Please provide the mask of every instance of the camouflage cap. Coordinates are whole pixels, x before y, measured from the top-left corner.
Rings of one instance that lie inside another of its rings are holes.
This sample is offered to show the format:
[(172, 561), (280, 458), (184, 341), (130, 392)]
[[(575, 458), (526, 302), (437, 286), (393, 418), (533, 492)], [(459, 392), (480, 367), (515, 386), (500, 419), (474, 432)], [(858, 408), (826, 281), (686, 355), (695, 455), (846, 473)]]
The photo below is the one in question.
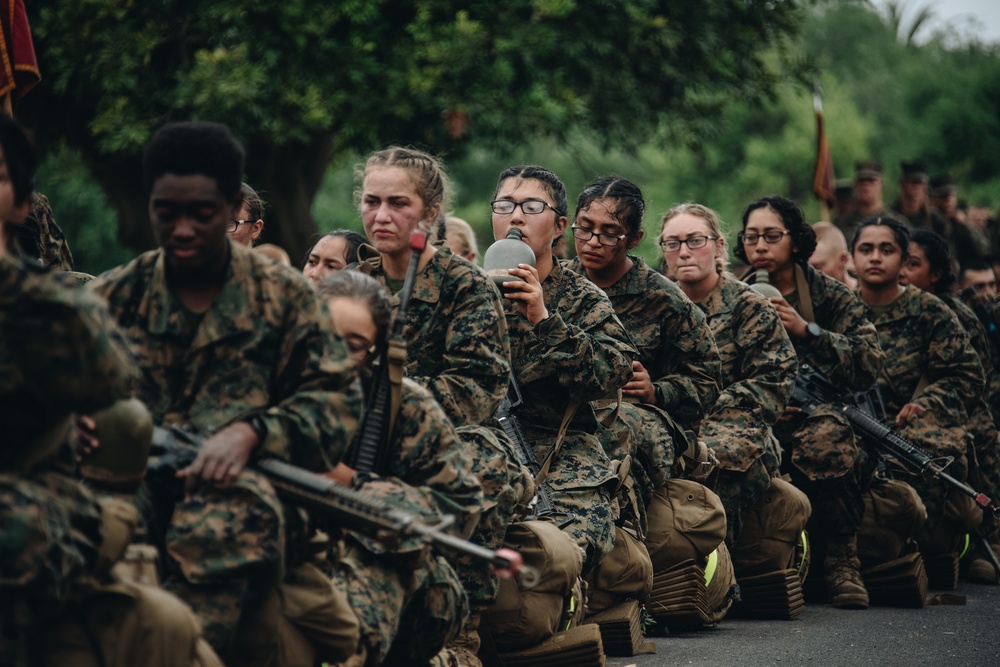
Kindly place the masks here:
[(930, 195), (937, 197), (942, 197), (956, 192), (957, 188), (956, 185), (951, 177), (946, 175), (937, 176), (930, 180)]
[(926, 162), (919, 160), (903, 160), (900, 164), (902, 173), (901, 177), (903, 181), (915, 183), (928, 183), (928, 171)]
[(873, 160), (862, 160), (855, 163), (855, 181), (873, 179), (881, 179), (883, 175), (883, 168), (881, 164)]

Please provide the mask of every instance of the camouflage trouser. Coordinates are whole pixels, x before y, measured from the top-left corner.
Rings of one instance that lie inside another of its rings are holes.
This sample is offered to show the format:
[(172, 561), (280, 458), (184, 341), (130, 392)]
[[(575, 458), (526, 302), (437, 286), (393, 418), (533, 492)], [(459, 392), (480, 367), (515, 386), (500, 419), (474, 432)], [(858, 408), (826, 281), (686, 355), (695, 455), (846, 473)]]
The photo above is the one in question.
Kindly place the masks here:
[[(555, 514), (552, 520), (578, 544), (584, 555), (584, 574), (588, 573), (614, 546), (613, 516), (611, 500), (618, 481), (611, 467), (611, 463), (596, 436), (580, 431), (567, 431), (558, 453), (554, 455), (547, 480), (551, 492)], [(556, 432), (525, 425), (526, 435), (533, 444), (538, 462), (543, 465), (556, 441)]]
[(177, 595), (193, 609), (202, 622), (205, 637), (220, 656), (226, 655), (235, 638), (235, 632), (242, 608), (260, 597), (278, 582), (283, 573), (285, 546), (285, 513), (272, 487), (262, 474), (245, 469), (231, 487), (206, 486), (184, 497), (182, 487), (171, 490), (177, 495), (159, 493), (150, 499), (152, 537), (164, 547), (166, 554), (163, 587)]
[[(940, 412), (932, 409), (917, 417), (898, 431), (901, 436), (934, 457), (950, 457), (954, 459), (947, 469), (947, 474), (964, 483), (968, 479), (969, 467), (966, 452), (969, 448), (971, 437), (966, 429), (947, 417), (942, 417)], [(917, 491), (927, 510), (927, 520), (917, 536), (918, 543), (925, 554), (938, 550), (930, 545), (939, 545), (944, 550), (952, 550), (941, 541), (940, 530), (949, 528), (951, 524), (959, 524), (955, 503), (962, 505), (956, 496), (957, 492), (951, 491), (945, 482), (926, 475), (910, 475), (904, 479)], [(955, 525), (956, 533), (965, 533)], [(953, 497), (949, 504), (949, 496)]]
[(709, 486), (721, 499), (726, 512), (727, 524), (726, 545), (732, 549), (742, 532), (745, 512), (753, 509), (764, 496), (769, 488), (772, 475), (779, 472), (780, 459), (771, 429), (752, 411), (736, 407), (726, 407), (713, 413), (702, 421), (699, 437), (711, 450), (718, 461), (718, 472), (714, 485)]
[(348, 538), (348, 547), (331, 574), (334, 586), (346, 593), (362, 627), (361, 642), (368, 651), (367, 665), (424, 665), (442, 649), (460, 630), (469, 616), (468, 598), (457, 575), (445, 559), (426, 551), (417, 553), (376, 555)]
[[(626, 455), (632, 456), (631, 473), (640, 501), (640, 528), (645, 531), (644, 505), (649, 502), (654, 490), (663, 486), (669, 478), (678, 445), (682, 451), (688, 446), (683, 430), (664, 412), (652, 405), (623, 402), (615, 420), (607, 426), (599, 426), (597, 434), (609, 458), (613, 460), (623, 460)], [(617, 401), (603, 401), (595, 404), (595, 413), (600, 424), (617, 409)]]
[(987, 494), (990, 498), (997, 499), (1000, 494), (1000, 434), (985, 402), (981, 400), (973, 411), (970, 417), (969, 432), (973, 439), (975, 458), (974, 463), (970, 460), (969, 480), (971, 485), (978, 490)]
[[(512, 519), (515, 507), (524, 495), (527, 471), (521, 468), (510, 449), (511, 445), (502, 431), (481, 426), (467, 426), (456, 429), (465, 444), (466, 455), (473, 460), (472, 470), (483, 486), (483, 503), (479, 520), (469, 540), (490, 549), (501, 548), (509, 524)], [(489, 564), (466, 555), (454, 555), (449, 557), (449, 561), (459, 575), (468, 595), (471, 608), (475, 610), (488, 606), (495, 601), (499, 583), (498, 577), (493, 573)]]
[(812, 506), (811, 530), (819, 531), (830, 541), (841, 541), (857, 535), (864, 512), (862, 489), (871, 472), (868, 466), (868, 457), (862, 444), (843, 415), (833, 407), (820, 406), (808, 417), (798, 416), (789, 421), (776, 423), (774, 432), (783, 449), (782, 472), (789, 474), (793, 484), (806, 494)]

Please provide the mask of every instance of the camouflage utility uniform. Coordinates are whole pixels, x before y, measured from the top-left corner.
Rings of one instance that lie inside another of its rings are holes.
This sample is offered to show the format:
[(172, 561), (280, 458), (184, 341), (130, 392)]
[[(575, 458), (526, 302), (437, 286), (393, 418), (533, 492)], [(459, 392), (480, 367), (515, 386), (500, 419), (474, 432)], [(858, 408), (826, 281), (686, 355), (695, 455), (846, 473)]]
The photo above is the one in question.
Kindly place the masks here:
[[(619, 281), (604, 290), (639, 354), (638, 359), (649, 374), (656, 391), (655, 405), (623, 402), (616, 424), (607, 429), (601, 428), (602, 439), (610, 457), (621, 458), (625, 453), (633, 456), (633, 473), (644, 502), (648, 502), (653, 490), (665, 484), (674, 461), (675, 448), (686, 448), (684, 429), (696, 430), (698, 422), (713, 405), (719, 393), (720, 371), (719, 355), (703, 314), (674, 283), (649, 268), (640, 257), (629, 257), (634, 265)], [(634, 444), (625, 450), (616, 447), (628, 434), (616, 435), (615, 431), (623, 429), (631, 433)], [(599, 422), (618, 406), (605, 403), (596, 411)], [(565, 266), (585, 277), (585, 270), (579, 259), (574, 259)]]
[[(862, 486), (869, 470), (865, 451), (846, 419), (834, 405), (820, 405), (807, 417), (799, 413), (775, 425), (774, 431), (783, 449), (782, 470), (790, 474), (794, 483), (806, 493), (811, 503), (813, 523), (833, 543), (852, 541), (857, 534), (864, 509)], [(821, 335), (792, 340), (800, 365), (807, 364), (818, 370), (837, 386), (860, 389), (872, 386), (876, 382), (883, 363), (883, 354), (868, 308), (853, 295), (846, 286), (808, 266), (803, 266), (815, 320), (821, 329)], [(786, 300), (801, 313), (801, 294), (786, 295)]]
[[(391, 649), (390, 664), (426, 664), (462, 626), (469, 612), (466, 593), (447, 559), (453, 555), (428, 553), (418, 537), (388, 549), (366, 536), (351, 533), (346, 540), (346, 550), (333, 571), (334, 580), (347, 591), (353, 609), (362, 622), (364, 641), (373, 664), (381, 664)], [(448, 529), (448, 533), (467, 539), (476, 524), (482, 501), (481, 487), (472, 470), (472, 458), (466, 455), (458, 434), (428, 390), (404, 378), (385, 475), (360, 475), (355, 487), (398, 508), (431, 517), (454, 515), (455, 521)]]
[[(73, 478), (74, 464), (68, 445), (73, 412), (94, 412), (130, 395), (135, 370), (100, 300), (83, 290), (61, 288), (49, 273), (32, 262), (0, 254), (0, 418), (5, 428), (0, 452), (0, 666), (69, 664), (82, 653), (93, 659), (91, 646), (74, 651), (67, 641), (67, 630), (87, 617), (92, 637), (103, 653), (108, 647), (101, 641), (111, 629), (119, 642), (153, 647), (115, 623), (125, 619), (110, 612), (117, 607), (92, 601), (92, 593), (125, 601), (125, 607), (147, 615), (148, 622), (173, 634), (172, 656), (146, 654), (141, 658), (149, 665), (219, 664), (200, 636), (195, 618), (176, 600), (165, 593), (114, 584), (109, 570), (128, 540), (112, 544), (105, 509), (84, 486)], [(104, 653), (105, 665), (121, 664)], [(147, 635), (164, 637), (153, 629)]]
[[(598, 424), (589, 401), (606, 398), (627, 382), (632, 373), (631, 361), (636, 352), (627, 342), (628, 337), (605, 294), (586, 279), (557, 263), (542, 285), (548, 317), (533, 327), (510, 300), (504, 306), (511, 336), (512, 362), (525, 401), (519, 413), (525, 433), (541, 465), (551, 454), (553, 458), (547, 480), (552, 492), (555, 511), (560, 514), (556, 519), (584, 552), (585, 571), (594, 566), (614, 545), (610, 499), (616, 482), (609, 460), (596, 433)], [(560, 426), (572, 402), (579, 402), (558, 452), (554, 451)]]
[[(981, 396), (984, 384), (982, 364), (971, 346), (969, 337), (957, 318), (940, 299), (909, 285), (901, 295), (873, 318), (885, 356), (885, 364), (878, 380), (889, 418), (893, 418), (905, 404), (912, 402), (927, 410), (900, 429), (900, 434), (934, 457), (953, 457), (954, 461), (948, 468), (949, 474), (964, 482), (968, 472), (967, 450), (972, 441), (968, 431), (969, 411)], [(945, 501), (949, 488), (942, 482), (919, 475), (907, 480), (919, 493), (927, 509), (928, 518), (918, 540), (925, 551), (928, 539), (945, 519)]]
[[(327, 312), (300, 273), (231, 243), (224, 285), (210, 308), (202, 316), (188, 312), (167, 284), (164, 251), (155, 249), (100, 277), (90, 285), (108, 300), (109, 308), (131, 344), (141, 375), (137, 396), (147, 404), (157, 425), (189, 427), (206, 436), (232, 423), (259, 417), (267, 432), (255, 453), (276, 456), (308, 470), (325, 471), (339, 461), (357, 424), (361, 396), (343, 344), (332, 332)], [(201, 617), (212, 645), (223, 656), (230, 646), (241, 609), (263, 594), (283, 574), (286, 521), (297, 519), (298, 513), (287, 513), (264, 476), (247, 468), (229, 488), (206, 485), (186, 496), (180, 483), (154, 496), (151, 521), (155, 538), (163, 540), (169, 557), (164, 585), (188, 602)]]
[(795, 350), (773, 306), (763, 297), (729, 274), (722, 274), (716, 287), (699, 306), (706, 313), (722, 362), (722, 392), (714, 407), (702, 422), (699, 437), (712, 449), (719, 461), (720, 472), (714, 489), (723, 501), (727, 517), (727, 543), (731, 546), (738, 540), (743, 524), (743, 512), (756, 506), (769, 487), (771, 476), (777, 474), (781, 456), (771, 428), (785, 408), (791, 393), (798, 364)]

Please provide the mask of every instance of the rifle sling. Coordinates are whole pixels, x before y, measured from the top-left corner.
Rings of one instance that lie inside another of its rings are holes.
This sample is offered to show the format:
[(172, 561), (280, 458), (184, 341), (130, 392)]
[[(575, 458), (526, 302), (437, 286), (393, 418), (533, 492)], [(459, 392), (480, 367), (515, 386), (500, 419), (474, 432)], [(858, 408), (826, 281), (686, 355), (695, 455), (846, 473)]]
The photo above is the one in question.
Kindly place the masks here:
[(402, 380), (405, 374), (405, 367), (407, 351), (405, 341), (394, 339), (389, 341), (388, 354), (390, 390), (389, 423), (385, 442), (393, 442), (393, 434), (401, 403), (401, 390)]
[(795, 273), (796, 287), (798, 299), (799, 311), (802, 317), (808, 322), (815, 322), (815, 317), (808, 282), (803, 268), (798, 264), (794, 264)]
[(552, 461), (560, 449), (571, 421), (575, 414), (580, 404), (578, 400), (573, 399), (568, 404), (562, 420), (555, 444), (553, 445), (542, 464), (539, 472), (536, 476), (534, 480), (536, 487), (540, 487), (546, 480), (551, 466)]

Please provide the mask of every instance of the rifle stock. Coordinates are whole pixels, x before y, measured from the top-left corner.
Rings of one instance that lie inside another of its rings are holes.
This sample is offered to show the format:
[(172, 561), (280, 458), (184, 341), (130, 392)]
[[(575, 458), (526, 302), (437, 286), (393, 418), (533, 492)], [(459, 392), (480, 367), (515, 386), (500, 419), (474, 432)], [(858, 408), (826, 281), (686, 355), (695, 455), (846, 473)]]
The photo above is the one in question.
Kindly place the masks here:
[[(282, 500), (326, 516), (345, 528), (367, 534), (382, 542), (417, 536), (430, 545), (469, 555), (489, 563), (501, 577), (517, 578), (524, 587), (535, 586), (537, 575), (533, 569), (525, 566), (519, 553), (510, 549), (491, 550), (458, 537), (441, 532), (454, 521), (452, 516), (446, 515), (432, 519), (391, 506), (362, 492), (347, 488), (326, 477), (276, 459), (268, 458), (256, 462), (252, 467), (265, 475)], [(156, 463), (150, 467), (151, 476), (174, 475), (195, 460), (201, 443), (199, 436), (183, 430), (154, 427), (151, 455), (156, 457)]]

